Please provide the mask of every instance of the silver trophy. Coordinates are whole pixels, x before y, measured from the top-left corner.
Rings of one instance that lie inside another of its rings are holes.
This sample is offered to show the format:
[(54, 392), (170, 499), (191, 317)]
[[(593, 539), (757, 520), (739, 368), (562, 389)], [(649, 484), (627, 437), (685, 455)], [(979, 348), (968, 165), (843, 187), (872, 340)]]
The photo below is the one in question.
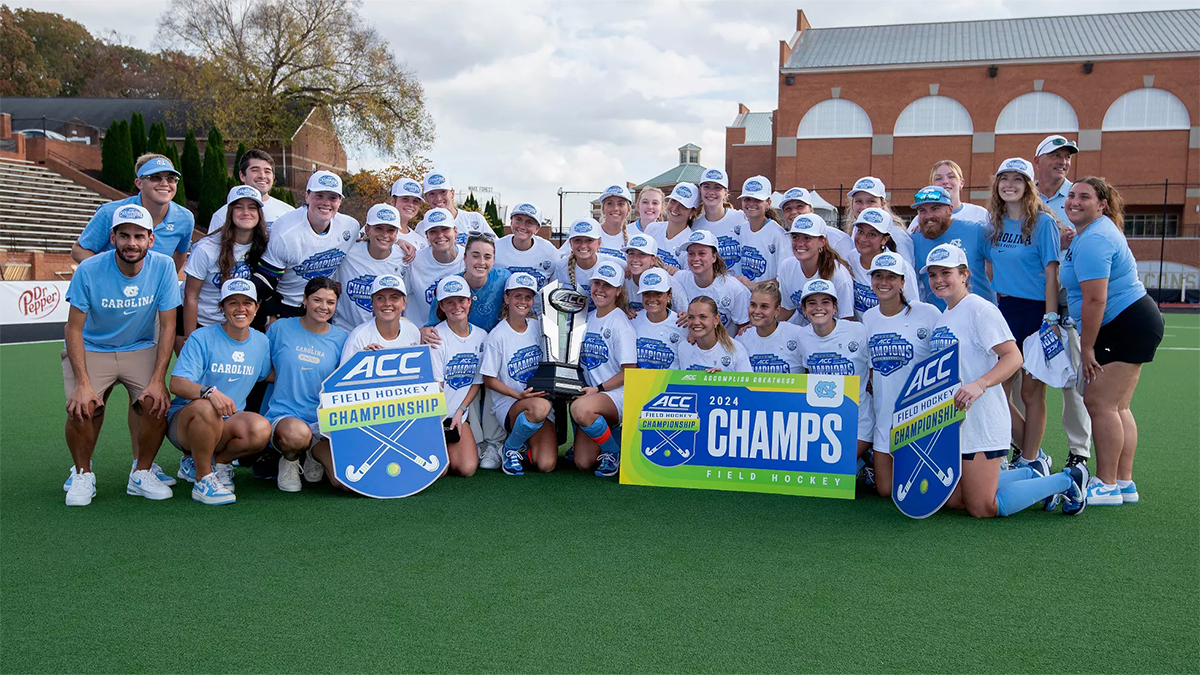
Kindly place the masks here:
[(563, 286), (559, 281), (550, 281), (540, 292), (543, 310), (542, 324), (546, 360), (541, 363), (527, 384), (536, 391), (546, 392), (553, 401), (566, 401), (579, 395), (585, 385), (579, 365), (582, 343), (586, 330), (588, 297), (573, 287)]

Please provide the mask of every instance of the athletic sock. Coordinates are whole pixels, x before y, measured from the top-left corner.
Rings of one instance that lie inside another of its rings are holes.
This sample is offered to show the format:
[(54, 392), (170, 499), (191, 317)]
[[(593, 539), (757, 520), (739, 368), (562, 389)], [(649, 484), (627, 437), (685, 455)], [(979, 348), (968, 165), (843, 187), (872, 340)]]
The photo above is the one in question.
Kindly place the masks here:
[(519, 451), (526, 443), (531, 436), (539, 429), (541, 425), (530, 422), (527, 418), (525, 412), (521, 412), (515, 419), (513, 424), (513, 428), (504, 443), (504, 450), (514, 450)]
[(1071, 476), (1063, 471), (1052, 475), (1022, 480), (1017, 480), (997, 488), (996, 497), (999, 516), (1008, 516), (1014, 514), (1052, 495), (1064, 492), (1072, 486)]
[(1038, 474), (1028, 465), (1017, 467), (1010, 467), (1008, 470), (999, 472), (998, 487), (1002, 487), (1015, 481), (1026, 480), (1036, 477)]
[(591, 425), (578, 427), (582, 431), (600, 447), (602, 453), (606, 453), (614, 455), (619, 454), (620, 448), (618, 442), (612, 433), (604, 417), (601, 414)]
[(1130, 480), (1117, 480), (1117, 486), (1120, 488), (1126, 488), (1134, 484), (1134, 481)]

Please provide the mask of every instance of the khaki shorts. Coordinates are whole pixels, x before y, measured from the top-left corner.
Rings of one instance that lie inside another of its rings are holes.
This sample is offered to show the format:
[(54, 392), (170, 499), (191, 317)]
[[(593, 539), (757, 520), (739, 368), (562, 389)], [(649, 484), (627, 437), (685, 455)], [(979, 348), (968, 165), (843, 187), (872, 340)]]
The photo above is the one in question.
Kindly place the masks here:
[[(119, 352), (105, 352), (85, 351), (85, 367), (94, 391), (103, 398), (105, 392), (118, 382), (126, 387), (131, 402), (137, 400), (152, 380), (157, 353), (156, 346), (140, 350)], [(63, 348), (61, 355), (65, 395), (69, 398), (76, 385), (74, 373), (67, 355), (67, 351)]]

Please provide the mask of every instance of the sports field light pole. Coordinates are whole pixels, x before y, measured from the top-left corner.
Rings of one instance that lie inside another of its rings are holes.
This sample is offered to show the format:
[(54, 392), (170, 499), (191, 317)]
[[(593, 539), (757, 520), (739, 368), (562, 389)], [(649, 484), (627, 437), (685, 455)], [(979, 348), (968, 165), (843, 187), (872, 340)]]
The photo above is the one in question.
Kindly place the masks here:
[(563, 219), (563, 204), (564, 190), (560, 185), (557, 192), (559, 199), (559, 217), (557, 227), (559, 238), (560, 241), (563, 233), (562, 227)]
[(1163, 301), (1164, 291), (1163, 277), (1165, 254), (1165, 235), (1167, 219), (1168, 200), (1169, 178), (1164, 181), (1164, 192), (1163, 211), (1160, 235), (1160, 271), (1158, 279), (1158, 284), (1157, 303), (1161, 307)]

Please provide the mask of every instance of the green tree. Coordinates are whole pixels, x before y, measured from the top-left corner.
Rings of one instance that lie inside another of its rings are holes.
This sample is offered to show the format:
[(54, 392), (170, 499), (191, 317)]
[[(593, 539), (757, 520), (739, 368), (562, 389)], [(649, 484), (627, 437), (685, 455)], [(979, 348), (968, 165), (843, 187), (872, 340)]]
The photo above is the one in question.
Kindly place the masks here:
[(120, 160), (118, 148), (119, 142), (119, 126), (117, 121), (113, 119), (101, 140), (101, 180), (106, 184), (113, 187), (117, 187), (120, 168)]
[(504, 228), (503, 223), (499, 215), (498, 208), (494, 198), (490, 198), (485, 207), (483, 213), (486, 219), (494, 232), (499, 236), (504, 236)]
[[(167, 146), (164, 139), (165, 150), (163, 153), (172, 163), (179, 170), (180, 163), (180, 159), (178, 151), (173, 144)], [(177, 186), (177, 190), (174, 201), (182, 206), (187, 207), (187, 197), (185, 183), (181, 177)]]
[[(160, 154), (170, 157), (164, 124), (160, 121), (151, 124), (148, 137), (147, 150), (149, 152)], [(172, 160), (178, 170), (180, 168), (177, 162), (179, 153), (175, 152), (176, 159)]]
[(202, 184), (202, 162), (194, 130), (189, 128), (185, 137), (181, 158), (182, 167), (178, 167), (182, 174), (182, 182), (189, 186), (189, 198), (198, 202), (200, 198), (200, 192)]
[(469, 193), (468, 197), (464, 201), (460, 208), (464, 210), (476, 212), (480, 212), (480, 206), (473, 193)]
[(296, 206), (296, 201), (294, 192), (291, 189), (277, 186), (272, 188), (269, 193), (271, 197), (276, 198), (294, 207)]
[(217, 127), (213, 126), (210, 130), (204, 156), (199, 201), (198, 218), (200, 222), (208, 223), (213, 214), (224, 204), (228, 191), (228, 170), (223, 137)]
[(133, 156), (129, 124), (127, 120), (119, 120), (117, 131), (117, 172), (114, 176), (116, 183), (114, 187), (126, 192), (132, 192), (135, 188), (134, 182), (135, 176), (135, 157)]
[(130, 131), (132, 152), (135, 159), (146, 153), (148, 147), (146, 127), (144, 118), (140, 112), (134, 112), (131, 117), (130, 124)]
[(239, 143), (233, 164), (232, 163), (231, 175), (229, 183), (229, 190), (240, 184), (240, 180), (238, 177), (238, 168), (241, 164), (242, 159), (248, 149), (243, 142), (239, 142)]

